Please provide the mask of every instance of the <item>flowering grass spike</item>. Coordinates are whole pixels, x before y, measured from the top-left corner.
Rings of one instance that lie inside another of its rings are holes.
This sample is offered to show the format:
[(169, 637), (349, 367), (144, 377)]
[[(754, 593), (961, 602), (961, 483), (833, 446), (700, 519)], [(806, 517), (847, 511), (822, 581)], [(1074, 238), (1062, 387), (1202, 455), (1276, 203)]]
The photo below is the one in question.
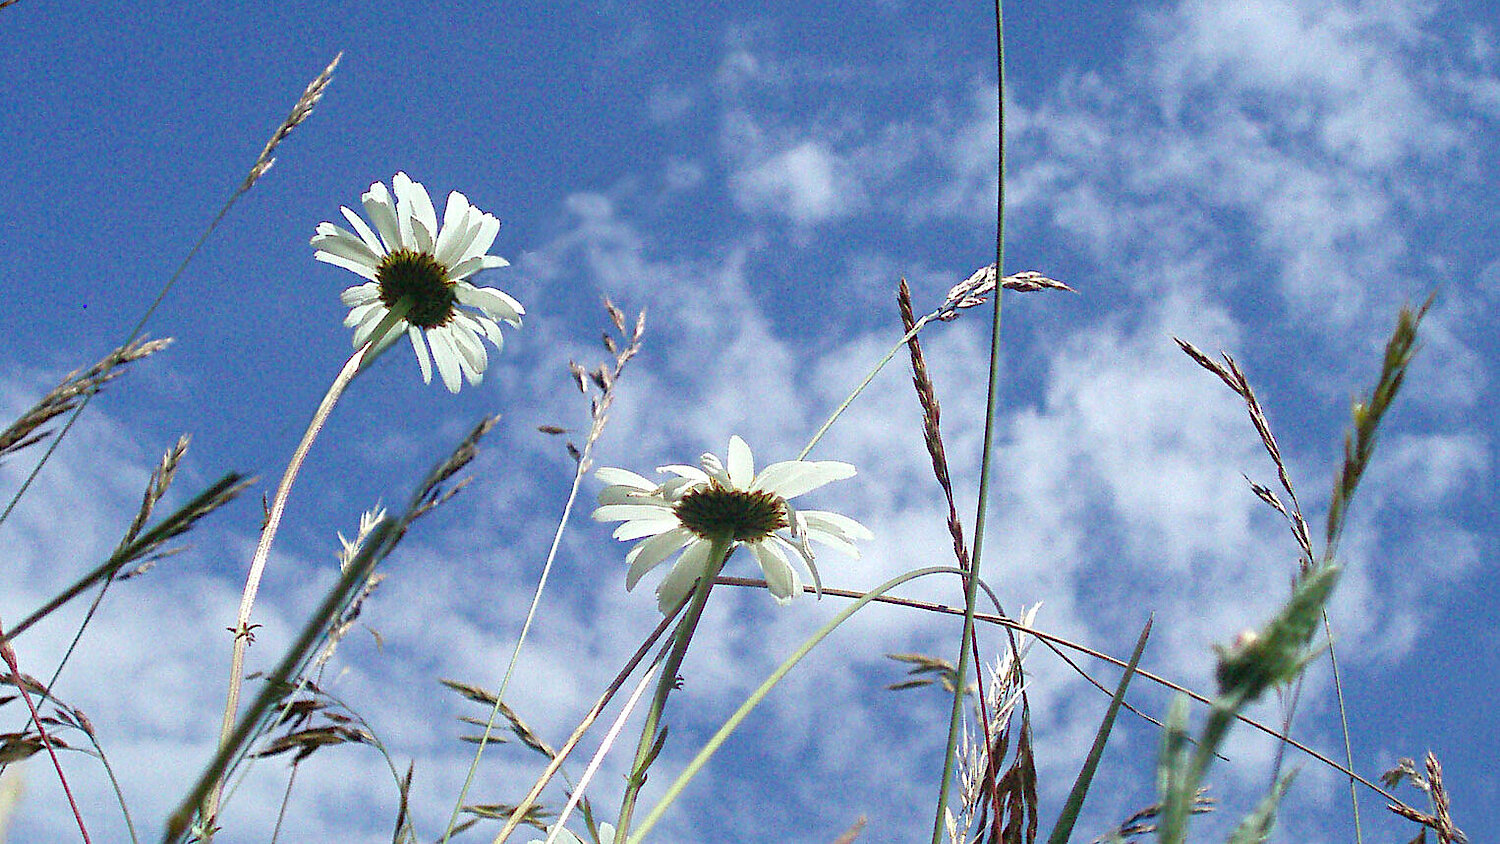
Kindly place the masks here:
[(796, 555), (806, 564), (818, 589), (821, 585), (809, 539), (858, 557), (854, 540), (869, 540), (873, 535), (857, 521), (837, 513), (795, 509), (788, 500), (834, 481), (852, 477), (856, 471), (850, 464), (834, 461), (788, 461), (772, 464), (756, 475), (750, 447), (737, 435), (729, 441), (726, 462), (707, 452), (700, 459), (700, 467), (673, 464), (656, 470), (676, 476), (658, 485), (632, 471), (601, 467), (595, 476), (609, 485), (601, 493), (593, 517), (600, 521), (624, 521), (612, 534), (621, 541), (640, 540), (627, 554), (626, 590), (632, 589), (643, 575), (681, 550), (683, 554), (657, 589), (658, 605), (664, 614), (680, 603), (707, 569), (713, 537), (726, 536), (751, 550), (763, 572), (773, 597), (783, 606), (803, 591), (801, 575), (789, 559)]
[(373, 227), (348, 207), (340, 207), (354, 233), (327, 221), (319, 224), (311, 241), (316, 259), (354, 272), (369, 281), (346, 289), (340, 299), (350, 309), (344, 324), (354, 329), (353, 342), (356, 348), (374, 340), (365, 365), (404, 333), (411, 340), (425, 383), (430, 383), (434, 362), (447, 390), (457, 393), (464, 377), (471, 385), (480, 383), (488, 362), (483, 338), (502, 349), (501, 321), (519, 328), (524, 309), (516, 299), (495, 288), (477, 287), (466, 280), (485, 269), (509, 266), (507, 259), (488, 254), (501, 226), (497, 218), (472, 206), (464, 195), (454, 190), (448, 197), (441, 228), (427, 190), (402, 172), (395, 174), (391, 191), (378, 181), (360, 198)]

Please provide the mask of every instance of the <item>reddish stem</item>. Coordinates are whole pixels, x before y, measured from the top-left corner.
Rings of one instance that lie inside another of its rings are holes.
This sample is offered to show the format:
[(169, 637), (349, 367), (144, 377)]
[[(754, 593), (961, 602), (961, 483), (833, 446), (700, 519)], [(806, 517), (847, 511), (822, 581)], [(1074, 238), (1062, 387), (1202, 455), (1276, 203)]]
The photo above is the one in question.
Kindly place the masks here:
[(8, 640), (0, 628), (0, 653), (9, 668), (16, 686), (27, 705), (43, 745), (51, 758), (62, 788), (78, 824), (84, 844), (91, 844), (86, 828), (51, 741), (44, 728), (35, 705), (27, 688), (27, 684), (20, 671), (16, 655)]

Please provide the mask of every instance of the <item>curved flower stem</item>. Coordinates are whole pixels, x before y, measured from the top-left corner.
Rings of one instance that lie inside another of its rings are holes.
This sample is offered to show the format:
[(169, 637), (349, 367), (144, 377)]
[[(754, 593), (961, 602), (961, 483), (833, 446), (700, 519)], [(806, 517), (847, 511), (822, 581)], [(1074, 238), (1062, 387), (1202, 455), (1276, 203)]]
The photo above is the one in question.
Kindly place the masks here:
[(865, 594), (842, 611), (811, 636), (772, 673), (723, 724), (670, 786), (666, 793), (643, 820), (640, 829), (629, 838), (629, 844), (639, 844), (690, 781), (749, 714), (790, 671), (799, 662), (839, 626), (856, 612), (898, 586), (915, 579), (932, 574), (965, 574), (961, 570), (950, 567), (929, 567), (906, 572), (891, 579)]
[(657, 688), (644, 723), (636, 755), (632, 765), (616, 826), (615, 844), (624, 844), (636, 800), (645, 780), (645, 772), (660, 750), (658, 728), (667, 698), (675, 686), (678, 671), (697, 625), (700, 620), (715, 579), (723, 566), (733, 543), (731, 536), (713, 538), (709, 556), (709, 563), (695, 587), (691, 601), (674, 634), (674, 642), (658, 680)]
[[(409, 298), (402, 298), (390, 311), (365, 344), (359, 347), (340, 370), (314, 414), (281, 479), (270, 507), (248, 573), (236, 622), (232, 630), (234, 637), (231, 671), (221, 727), (220, 744), (226, 743), (233, 732), (237, 717), (243, 679), (245, 651), (253, 636), (249, 619), (268, 558), (293, 483), (314, 441), (324, 426), (335, 404), (354, 377), (371, 363), (384, 345), (380, 341), (410, 309), (413, 303)], [(206, 796), (202, 813), (206, 827), (210, 829), (218, 808), (222, 786), (220, 781)]]
[[(621, 669), (563, 745), (559, 748), (549, 764), (533, 785), (528, 793), (513, 810), (505, 825), (493, 840), (493, 844), (503, 844), (535, 804), (542, 791), (610, 701), (672, 623), (693, 595), (689, 594), (669, 615), (665, 616)], [(651, 661), (647, 676), (663, 658), (664, 654), (659, 654)]]
[(929, 322), (943, 312), (939, 309), (918, 319), (913, 326), (874, 366), (865, 377), (838, 406), (797, 455), (796, 460), (803, 460), (831, 427), (837, 419), (853, 402), (903, 347)]

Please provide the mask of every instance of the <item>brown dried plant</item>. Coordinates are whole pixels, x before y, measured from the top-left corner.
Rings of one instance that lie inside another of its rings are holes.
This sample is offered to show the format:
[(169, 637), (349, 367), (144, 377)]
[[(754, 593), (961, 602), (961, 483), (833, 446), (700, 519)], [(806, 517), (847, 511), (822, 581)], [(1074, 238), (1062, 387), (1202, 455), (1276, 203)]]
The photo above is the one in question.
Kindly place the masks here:
[(78, 406), (81, 401), (100, 391), (105, 384), (122, 374), (124, 365), (140, 360), (166, 348), (172, 341), (168, 339), (155, 340), (138, 340), (115, 349), (91, 367), (73, 371), (0, 434), (0, 459), (20, 451), (45, 439), (51, 431), (40, 430), (46, 423)]
[(1408, 758), (1401, 758), (1396, 767), (1384, 773), (1381, 778), (1382, 785), (1392, 788), (1404, 781), (1428, 795), (1432, 808), (1431, 813), (1424, 813), (1404, 804), (1394, 803), (1386, 806), (1391, 812), (1421, 825), (1422, 829), (1408, 844), (1425, 844), (1427, 830), (1431, 829), (1436, 834), (1439, 844), (1467, 844), (1468, 838), (1454, 823), (1450, 814), (1450, 800), (1444, 784), (1442, 769), (1435, 754), (1429, 751), (1424, 758), (1425, 775), (1417, 770), (1415, 762)]

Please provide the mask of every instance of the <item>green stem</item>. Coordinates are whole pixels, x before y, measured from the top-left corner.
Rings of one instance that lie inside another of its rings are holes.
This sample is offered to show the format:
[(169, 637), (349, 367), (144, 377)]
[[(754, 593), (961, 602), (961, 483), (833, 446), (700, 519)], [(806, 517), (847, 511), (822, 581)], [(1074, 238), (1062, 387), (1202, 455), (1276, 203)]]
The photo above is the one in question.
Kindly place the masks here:
[[(887, 581), (864, 595), (828, 622), (806, 641), (775, 670), (719, 729), (672, 784), (663, 797), (650, 811), (637, 832), (629, 837), (628, 844), (639, 844), (690, 781), (749, 714), (788, 673), (799, 662), (839, 626), (857, 611), (896, 587), (917, 578), (936, 573), (962, 573), (955, 569), (946, 567), (930, 567), (904, 573)], [(621, 844), (621, 834), (617, 833), (616, 844)], [(663, 674), (663, 679), (670, 678), (671, 674)]]
[[(315, 412), (284, 473), (269, 509), (248, 573), (233, 632), (234, 638), (231, 669), (225, 707), (221, 722), (220, 745), (226, 744), (233, 732), (238, 712), (244, 671), (245, 651), (253, 636), (249, 620), (273, 541), (278, 530), (293, 483), (313, 443), (325, 425), (334, 406), (350, 382), (373, 361), (382, 345), (380, 341), (410, 310), (415, 301), (405, 296), (392, 307), (365, 344), (359, 347), (340, 370)], [(211, 823), (218, 809), (222, 788), (220, 781), (207, 795), (202, 814)]]
[(678, 671), (697, 625), (700, 620), (713, 584), (733, 545), (732, 537), (724, 536), (713, 539), (709, 555), (709, 562), (702, 577), (698, 580), (690, 603), (674, 634), (674, 642), (658, 680), (657, 688), (646, 717), (617, 822), (615, 844), (625, 844), (629, 825), (640, 790), (645, 780), (645, 772), (659, 750), (658, 726), (668, 698), (675, 686)]
[[(939, 310), (921, 317), (913, 326), (874, 366), (861, 381), (830, 415), (797, 456), (796, 460), (803, 460), (842, 414), (904, 346), (929, 322), (939, 314)], [(1000, 293), (997, 287), (996, 296)]]
[(995, 270), (996, 286), (994, 291), (989, 380), (972, 560), (965, 582), (965, 609), (963, 629), (960, 638), (960, 650), (941, 780), (931, 839), (932, 844), (940, 842), (944, 829), (944, 820), (960, 729), (965, 696), (963, 691), (972, 655), (970, 644), (973, 633), (977, 591), (985, 530), (996, 415), (999, 401), (1000, 354), (1003, 287), (1005, 184), (1005, 126), (1004, 93), (1005, 83), (1002, 0), (995, 0), (997, 60), (997, 183)]

